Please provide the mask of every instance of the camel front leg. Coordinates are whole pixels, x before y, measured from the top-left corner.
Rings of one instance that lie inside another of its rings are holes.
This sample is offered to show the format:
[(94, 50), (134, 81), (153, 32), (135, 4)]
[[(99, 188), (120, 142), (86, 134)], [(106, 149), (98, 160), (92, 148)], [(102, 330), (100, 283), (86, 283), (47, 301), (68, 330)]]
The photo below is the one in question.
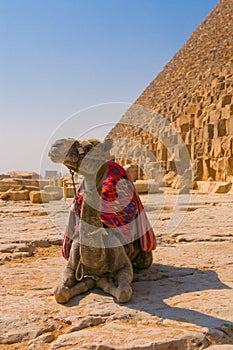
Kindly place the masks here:
[(117, 272), (116, 271), (117, 276), (116, 280), (117, 282), (117, 286), (114, 284), (112, 280), (110, 281), (106, 277), (102, 277), (97, 280), (96, 283), (96, 287), (100, 288), (101, 289), (105, 292), (115, 297), (118, 302), (123, 303), (128, 302), (131, 298), (132, 294), (132, 290), (131, 283), (133, 279), (133, 270), (130, 261), (127, 265), (122, 268)]
[(101, 289), (105, 292), (115, 297), (116, 297), (116, 294), (117, 288), (113, 282), (113, 280), (106, 277), (100, 277), (96, 282), (96, 287)]
[(76, 240), (74, 240), (71, 249), (70, 253), (69, 260), (63, 274), (62, 280), (54, 290), (54, 296), (57, 302), (63, 304), (67, 302), (75, 296), (87, 291), (95, 286), (95, 282), (91, 279), (83, 279), (82, 281), (78, 282), (76, 278), (76, 271), (80, 260), (79, 247), (79, 242)]
[(62, 286), (70, 288), (77, 284), (76, 273), (77, 268), (80, 260), (79, 248), (79, 244), (78, 240), (74, 240), (72, 245), (71, 248), (68, 262), (66, 267), (63, 273), (62, 279), (57, 288), (56, 289)]
[(124, 268), (120, 269), (117, 275), (117, 283), (118, 285), (116, 289), (116, 297), (117, 301), (123, 303), (127, 302), (131, 299), (132, 295), (132, 289), (131, 285), (133, 278), (133, 270), (130, 260), (129, 262)]
[(95, 281), (89, 278), (87, 278), (79, 282), (75, 285), (71, 287), (69, 287), (65, 285), (57, 286), (54, 292), (54, 295), (57, 302), (62, 304), (67, 303), (70, 299), (91, 289), (95, 287)]

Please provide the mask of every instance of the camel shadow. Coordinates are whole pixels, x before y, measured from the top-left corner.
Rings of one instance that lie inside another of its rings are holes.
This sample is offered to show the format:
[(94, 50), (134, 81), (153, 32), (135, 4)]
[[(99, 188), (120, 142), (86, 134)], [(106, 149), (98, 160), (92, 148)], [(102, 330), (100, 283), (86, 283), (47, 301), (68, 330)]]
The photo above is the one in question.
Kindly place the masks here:
[[(127, 303), (127, 307), (133, 309), (142, 311), (161, 318), (162, 320), (166, 319), (194, 324), (201, 327), (214, 328), (220, 327), (224, 324), (230, 325), (233, 323), (227, 320), (208, 315), (199, 311), (197, 311), (182, 307), (172, 307), (164, 300), (188, 293), (194, 293), (191, 298), (193, 301), (196, 297), (195, 304), (199, 308), (201, 304), (201, 296), (198, 292), (210, 290), (220, 290), (231, 289), (230, 287), (220, 281), (216, 272), (212, 270), (200, 270), (196, 268), (181, 267), (177, 267), (159, 264), (153, 264), (150, 268), (135, 275), (133, 286), (134, 293), (132, 299)], [(184, 297), (184, 304), (189, 304), (190, 299), (186, 302), (187, 298)], [(179, 303), (181, 303), (181, 298), (179, 298)]]
[[(167, 299), (188, 293), (194, 293), (191, 300), (202, 297), (198, 292), (209, 290), (231, 290), (231, 288), (220, 281), (216, 272), (212, 270), (200, 270), (196, 268), (180, 267), (158, 264), (152, 264), (150, 268), (135, 274), (133, 285), (133, 295), (131, 300), (127, 303), (121, 305), (127, 308), (145, 312), (151, 315), (161, 318), (161, 322), (168, 320), (178, 321), (192, 324), (210, 329), (222, 329), (223, 325), (229, 326), (230, 333), (232, 330), (232, 323), (231, 321), (216, 317), (197, 311), (182, 307), (172, 307), (164, 301)], [(71, 307), (75, 306), (88, 294), (93, 292), (99, 295), (106, 296), (106, 294), (100, 290), (95, 288), (70, 300), (65, 306)], [(198, 302), (200, 303), (200, 298)]]

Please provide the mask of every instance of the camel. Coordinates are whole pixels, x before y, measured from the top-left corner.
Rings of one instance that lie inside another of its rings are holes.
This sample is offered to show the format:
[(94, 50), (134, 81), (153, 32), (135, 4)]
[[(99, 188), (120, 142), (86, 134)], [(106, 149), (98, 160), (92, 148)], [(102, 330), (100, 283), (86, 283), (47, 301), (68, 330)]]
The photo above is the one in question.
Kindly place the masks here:
[[(62, 139), (55, 142), (48, 153), (52, 161), (58, 163), (62, 163), (70, 169), (84, 176), (84, 193), (79, 234), (74, 240), (71, 247), (69, 259), (61, 281), (55, 289), (54, 294), (55, 298), (58, 303), (65, 303), (75, 296), (87, 291), (92, 288), (97, 287), (116, 298), (117, 302), (122, 303), (128, 302), (132, 295), (132, 290), (131, 283), (133, 279), (133, 268), (148, 268), (152, 263), (152, 252), (143, 252), (138, 241), (133, 242), (133, 253), (130, 244), (123, 245), (119, 240), (117, 236), (108, 232), (101, 221), (100, 217), (101, 195), (102, 185), (108, 169), (108, 164), (104, 161), (109, 158), (109, 150), (111, 146), (111, 141), (101, 142), (95, 139), (87, 139), (79, 141), (72, 139)], [(107, 243), (111, 240), (115, 243), (112, 245)]]

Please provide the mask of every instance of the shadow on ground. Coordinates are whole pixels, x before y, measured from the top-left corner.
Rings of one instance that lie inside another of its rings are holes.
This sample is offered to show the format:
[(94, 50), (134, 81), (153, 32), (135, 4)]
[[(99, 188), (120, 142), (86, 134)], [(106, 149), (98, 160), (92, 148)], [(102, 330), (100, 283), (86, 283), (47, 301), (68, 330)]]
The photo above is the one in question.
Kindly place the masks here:
[[(208, 308), (208, 302), (212, 306), (219, 301), (212, 299), (217, 297), (213, 291), (226, 290), (231, 290), (231, 288), (220, 281), (216, 272), (212, 270), (200, 270), (196, 268), (181, 267), (177, 267), (159, 264), (153, 264), (149, 270), (145, 270), (135, 275), (133, 286), (133, 296), (131, 301), (123, 305), (129, 309), (141, 311), (157, 317), (161, 318), (161, 323), (165, 319), (189, 323), (210, 329), (222, 327), (224, 325), (232, 330), (231, 325), (231, 321), (225, 319), (212, 316), (200, 311), (192, 310), (188, 308), (188, 303), (194, 308), (204, 310)], [(177, 298), (177, 303), (187, 304), (187, 308), (183, 307), (170, 306), (166, 300), (174, 297)], [(69, 307), (76, 306), (82, 298), (88, 294), (86, 293), (72, 299), (66, 306)], [(101, 291), (94, 289), (90, 291), (100, 295), (106, 295)], [(203, 299), (201, 291), (207, 291)], [(189, 293), (190, 297), (187, 301), (187, 293)]]

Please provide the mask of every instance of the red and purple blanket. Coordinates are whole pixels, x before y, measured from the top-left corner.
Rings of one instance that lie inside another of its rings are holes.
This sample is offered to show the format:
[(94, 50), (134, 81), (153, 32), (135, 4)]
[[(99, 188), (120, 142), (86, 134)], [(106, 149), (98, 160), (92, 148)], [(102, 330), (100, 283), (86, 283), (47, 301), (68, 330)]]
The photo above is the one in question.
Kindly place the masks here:
[[(156, 249), (156, 239), (152, 228), (147, 217), (145, 210), (139, 196), (136, 191), (132, 181), (128, 177), (124, 169), (116, 163), (112, 161), (107, 161), (108, 166), (108, 170), (103, 182), (102, 191), (101, 213), (100, 214), (102, 223), (106, 227), (115, 229), (126, 244), (130, 243), (139, 238), (142, 250), (147, 252)], [(78, 234), (82, 207), (83, 199), (83, 194), (85, 190), (82, 183), (73, 201), (72, 205), (72, 209), (69, 216), (63, 241), (62, 255), (67, 259), (68, 259), (73, 237)], [(76, 215), (74, 216), (74, 211)]]

